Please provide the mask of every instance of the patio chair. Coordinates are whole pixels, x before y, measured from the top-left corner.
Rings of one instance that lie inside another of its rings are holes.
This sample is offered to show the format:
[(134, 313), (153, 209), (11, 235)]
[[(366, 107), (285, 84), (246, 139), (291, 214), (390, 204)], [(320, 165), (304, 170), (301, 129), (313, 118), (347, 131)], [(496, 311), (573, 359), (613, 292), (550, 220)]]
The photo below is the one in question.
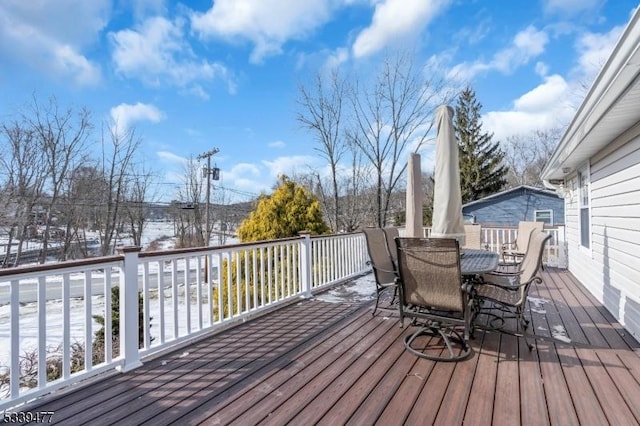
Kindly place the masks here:
[(515, 241), (509, 242), (503, 244), (501, 250), (502, 259), (505, 264), (509, 263), (514, 264), (520, 263), (524, 257), (527, 248), (530, 235), (533, 230), (543, 231), (544, 222), (520, 221), (518, 225), (517, 235)]
[(395, 238), (399, 237), (399, 231), (397, 227), (387, 227), (383, 228), (385, 237), (387, 244), (388, 252), (392, 260), (394, 272), (398, 273), (397, 272), (397, 251)]
[(482, 233), (482, 228), (480, 224), (464, 224), (465, 234), (465, 244), (461, 247), (464, 249), (482, 249), (482, 238), (481, 231)]
[[(539, 284), (543, 280), (537, 275), (540, 268), (545, 245), (552, 236), (540, 230), (533, 230), (530, 235), (528, 248), (524, 257), (516, 272), (494, 272), (482, 275), (479, 283), (474, 284), (473, 297), (480, 306), (484, 302), (489, 302), (504, 312), (516, 318), (516, 332), (511, 334), (524, 337), (526, 344), (531, 352), (533, 345), (527, 340), (526, 331), (530, 322), (525, 318), (525, 310), (528, 292), (531, 284)], [(506, 332), (504, 328), (500, 326), (499, 331)]]
[[(458, 361), (466, 358), (473, 352), (468, 342), (471, 331), (471, 312), (472, 302), (467, 291), (468, 286), (463, 284), (460, 266), (460, 254), (458, 242), (454, 239), (432, 238), (397, 238), (399, 277), (398, 275), (400, 323), (403, 328), (405, 318), (412, 318), (412, 325), (419, 326), (415, 332), (404, 339), (405, 348), (419, 357), (437, 361)], [(429, 345), (419, 348), (417, 340), (420, 336), (424, 336), (421, 340), (429, 339)]]
[(385, 231), (381, 228), (365, 228), (363, 231), (365, 235), (369, 257), (369, 263), (372, 267), (376, 284), (376, 303), (372, 314), (375, 315), (378, 307), (381, 294), (386, 290), (393, 288), (394, 292), (391, 304), (395, 301), (397, 289), (397, 285), (395, 281), (397, 274), (396, 270), (385, 235)]

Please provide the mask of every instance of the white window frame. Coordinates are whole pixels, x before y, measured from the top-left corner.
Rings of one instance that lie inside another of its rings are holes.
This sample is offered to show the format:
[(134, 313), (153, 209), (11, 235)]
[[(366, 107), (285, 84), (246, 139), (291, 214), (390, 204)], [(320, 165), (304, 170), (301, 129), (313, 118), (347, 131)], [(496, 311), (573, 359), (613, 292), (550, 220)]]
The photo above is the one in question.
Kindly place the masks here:
[(539, 210), (534, 210), (534, 221), (540, 221), (542, 220), (538, 220), (538, 213), (548, 213), (549, 218), (550, 222), (549, 221), (548, 225), (553, 226), (554, 224), (554, 219), (553, 210), (551, 209), (541, 209)]
[[(591, 254), (592, 242), (592, 228), (591, 205), (591, 193), (590, 170), (589, 164), (587, 164), (578, 169), (577, 177), (578, 207), (578, 242), (579, 249)], [(584, 224), (582, 218), (583, 211), (586, 211), (587, 219), (587, 228), (586, 233), (588, 239), (586, 247), (584, 244), (582, 236), (584, 231), (583, 228)]]

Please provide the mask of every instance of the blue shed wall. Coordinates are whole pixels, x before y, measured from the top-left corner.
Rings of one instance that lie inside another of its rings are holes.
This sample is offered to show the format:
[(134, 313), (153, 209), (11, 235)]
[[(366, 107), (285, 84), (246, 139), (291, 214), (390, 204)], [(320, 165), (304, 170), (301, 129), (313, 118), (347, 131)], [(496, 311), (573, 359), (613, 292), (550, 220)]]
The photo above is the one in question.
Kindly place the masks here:
[(539, 210), (553, 210), (553, 225), (564, 225), (564, 200), (560, 197), (530, 190), (525, 189), (521, 191), (516, 191), (491, 198), (485, 201), (480, 201), (468, 206), (463, 206), (463, 214), (475, 216), (475, 223), (479, 223), (484, 225), (503, 226), (517, 226), (519, 221), (534, 221), (534, 211)]

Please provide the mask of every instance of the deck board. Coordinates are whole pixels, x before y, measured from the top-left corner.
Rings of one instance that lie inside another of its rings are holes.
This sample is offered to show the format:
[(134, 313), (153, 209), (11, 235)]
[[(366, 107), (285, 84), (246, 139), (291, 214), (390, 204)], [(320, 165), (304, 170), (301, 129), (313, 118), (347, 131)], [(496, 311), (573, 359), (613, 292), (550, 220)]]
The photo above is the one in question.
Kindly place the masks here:
[[(144, 360), (144, 366), (127, 373), (112, 373), (42, 398), (22, 409), (54, 411), (53, 422), (60, 424), (287, 424), (498, 424), (638, 424), (640, 420), (640, 345), (569, 272), (548, 267), (542, 272), (543, 284), (532, 287), (529, 335), (536, 348), (530, 353), (522, 338), (479, 328), (471, 342), (474, 353), (468, 360), (455, 363), (435, 362), (418, 358), (404, 350), (402, 339), (414, 330), (409, 324), (400, 329), (395, 312), (383, 311), (371, 316), (373, 301), (358, 303), (329, 303), (316, 298), (293, 304), (218, 334), (208, 336), (178, 350)], [(514, 319), (508, 319), (505, 328), (515, 329)]]

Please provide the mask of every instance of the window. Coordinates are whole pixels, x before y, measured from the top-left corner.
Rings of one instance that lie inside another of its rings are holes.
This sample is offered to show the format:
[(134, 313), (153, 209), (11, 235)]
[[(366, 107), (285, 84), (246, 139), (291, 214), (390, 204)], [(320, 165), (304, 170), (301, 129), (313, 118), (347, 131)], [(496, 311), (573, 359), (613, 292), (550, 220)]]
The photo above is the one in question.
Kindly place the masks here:
[(549, 225), (553, 225), (553, 211), (549, 209), (547, 210), (535, 210), (534, 213), (534, 221), (539, 221)]
[(590, 205), (589, 192), (589, 180), (588, 169), (586, 167), (578, 172), (579, 200), (580, 224), (580, 245), (588, 249), (590, 248), (590, 213), (589, 209)]

